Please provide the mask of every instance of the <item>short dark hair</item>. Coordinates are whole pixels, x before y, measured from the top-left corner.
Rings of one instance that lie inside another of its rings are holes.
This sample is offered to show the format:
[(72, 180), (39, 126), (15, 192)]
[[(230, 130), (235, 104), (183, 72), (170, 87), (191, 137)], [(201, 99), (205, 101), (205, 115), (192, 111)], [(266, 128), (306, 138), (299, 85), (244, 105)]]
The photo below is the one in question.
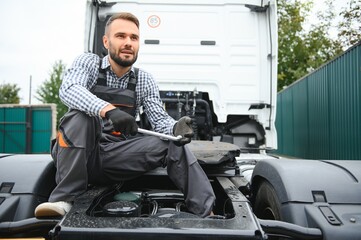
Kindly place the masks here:
[(108, 28), (111, 23), (115, 20), (120, 19), (127, 20), (133, 22), (137, 27), (139, 30), (139, 21), (137, 17), (131, 13), (127, 12), (119, 12), (121, 13), (117, 13), (111, 16), (108, 20), (105, 27), (105, 33), (107, 33)]

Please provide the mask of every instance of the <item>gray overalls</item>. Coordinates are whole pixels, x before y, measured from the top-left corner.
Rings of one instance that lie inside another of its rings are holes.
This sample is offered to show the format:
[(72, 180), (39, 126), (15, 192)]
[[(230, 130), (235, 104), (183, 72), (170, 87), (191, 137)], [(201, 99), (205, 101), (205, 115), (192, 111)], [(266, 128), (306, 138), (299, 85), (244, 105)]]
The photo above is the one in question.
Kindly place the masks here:
[[(167, 173), (176, 186), (183, 192), (188, 209), (194, 213), (203, 217), (209, 215), (214, 204), (215, 198), (213, 190), (207, 177), (194, 156), (187, 146), (178, 147), (172, 141), (165, 141), (153, 136), (139, 136), (127, 139), (111, 134), (112, 130), (106, 120), (98, 117), (92, 117), (80, 111), (72, 109), (65, 114), (61, 120), (57, 137), (52, 152), (52, 156), (56, 163), (57, 170), (56, 175), (57, 186), (50, 195), (49, 202), (64, 201), (72, 201), (80, 194), (86, 191), (88, 184), (109, 184), (131, 179), (137, 177), (150, 170), (163, 166), (167, 166)], [(106, 75), (100, 71), (97, 86), (91, 91), (98, 96), (102, 95), (106, 97), (118, 95), (117, 99), (127, 99), (126, 104), (120, 103), (113, 103), (111, 99), (103, 99), (116, 105), (134, 116), (135, 108), (135, 79), (133, 87), (131, 82), (126, 90), (116, 89), (100, 85)], [(123, 109), (125, 104), (128, 109)]]

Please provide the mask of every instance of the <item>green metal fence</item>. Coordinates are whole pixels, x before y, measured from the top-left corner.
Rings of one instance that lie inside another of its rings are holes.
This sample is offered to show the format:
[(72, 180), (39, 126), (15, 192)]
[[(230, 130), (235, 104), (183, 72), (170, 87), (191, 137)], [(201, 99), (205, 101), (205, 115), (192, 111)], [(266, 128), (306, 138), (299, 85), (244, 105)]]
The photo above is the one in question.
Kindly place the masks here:
[(309, 159), (348, 159), (357, 160), (361, 159), (361, 46), (361, 42), (351, 48), (342, 55), (329, 62), (310, 74), (278, 93), (277, 102), (277, 111), (276, 126), (278, 134), (278, 148), (277, 153), (285, 155)]
[(55, 137), (56, 117), (56, 107), (54, 104), (44, 105), (16, 105), (0, 104), (0, 153), (50, 153), (50, 140)]

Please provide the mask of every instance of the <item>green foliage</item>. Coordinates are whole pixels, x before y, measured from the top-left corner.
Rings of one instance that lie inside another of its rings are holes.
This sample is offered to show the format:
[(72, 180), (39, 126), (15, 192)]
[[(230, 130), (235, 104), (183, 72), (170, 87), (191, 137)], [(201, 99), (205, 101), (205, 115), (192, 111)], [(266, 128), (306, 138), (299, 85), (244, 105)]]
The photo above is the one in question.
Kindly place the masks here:
[(55, 103), (57, 107), (57, 126), (58, 126), (60, 118), (65, 114), (68, 109), (61, 101), (59, 97), (59, 89), (62, 82), (63, 75), (65, 71), (66, 67), (62, 62), (61, 60), (54, 64), (52, 70), (50, 74), (50, 79), (45, 81), (39, 88), (37, 91), (37, 95), (38, 95), (36, 98), (43, 103)]
[(20, 100), (19, 94), (20, 88), (15, 84), (1, 84), (0, 87), (0, 104), (19, 104)]
[(331, 27), (332, 20), (335, 16), (331, 0), (326, 1), (327, 8), (324, 12), (317, 14), (320, 21), (319, 25), (311, 25), (309, 32), (304, 29), (305, 22), (312, 7), (312, 1), (282, 0), (278, 0), (278, 24), (279, 28), (278, 32), (279, 36), (278, 65), (278, 90), (281, 90), (284, 86), (288, 86), (294, 82), (333, 58), (342, 52), (341, 44), (337, 41), (330, 38), (328, 33)]
[(326, 7), (324, 11), (317, 14), (318, 19), (319, 21), (317, 25), (311, 25), (311, 29), (305, 37), (306, 44), (308, 47), (310, 54), (307, 63), (310, 67), (308, 70), (308, 72), (312, 71), (328, 61), (332, 59), (343, 52), (341, 42), (333, 39), (328, 35), (332, 27), (332, 24), (336, 16), (332, 0), (326, 0), (325, 3)]
[(359, 41), (361, 40), (361, 26), (360, 22), (361, 16), (361, 0), (351, 0), (348, 4), (347, 3), (348, 7), (343, 9), (339, 16), (343, 17), (338, 26), (338, 30), (339, 30), (338, 36), (341, 42), (345, 49), (355, 44)]

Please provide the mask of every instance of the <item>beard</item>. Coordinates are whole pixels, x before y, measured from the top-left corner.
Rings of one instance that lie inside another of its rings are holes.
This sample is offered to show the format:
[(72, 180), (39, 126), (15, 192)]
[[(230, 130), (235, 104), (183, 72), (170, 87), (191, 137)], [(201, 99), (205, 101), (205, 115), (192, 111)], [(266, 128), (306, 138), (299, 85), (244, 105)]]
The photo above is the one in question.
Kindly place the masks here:
[(120, 57), (119, 56), (114, 48), (113, 49), (110, 43), (109, 52), (110, 58), (116, 63), (120, 66), (123, 67), (127, 67), (131, 66), (136, 62), (138, 55), (137, 53), (134, 53), (133, 58), (125, 59), (124, 59)]

